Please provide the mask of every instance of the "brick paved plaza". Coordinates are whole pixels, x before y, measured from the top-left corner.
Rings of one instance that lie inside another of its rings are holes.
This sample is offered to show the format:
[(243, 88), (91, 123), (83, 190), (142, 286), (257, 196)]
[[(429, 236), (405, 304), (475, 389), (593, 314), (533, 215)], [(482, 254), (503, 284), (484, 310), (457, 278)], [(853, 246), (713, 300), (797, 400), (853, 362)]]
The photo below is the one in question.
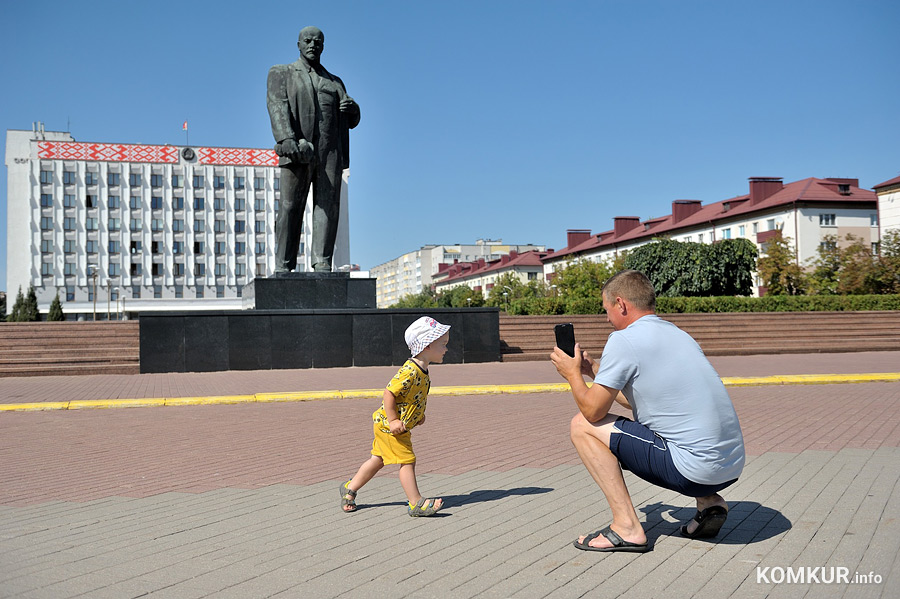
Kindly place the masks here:
[[(388, 467), (359, 493), (360, 511), (351, 515), (340, 513), (337, 489), (367, 456), (371, 441), (370, 416), (381, 398), (249, 404), (14, 412), (0, 412), (0, 597), (34, 598), (353, 597), (358, 595), (401, 597), (891, 597), (900, 582), (900, 486), (900, 382), (776, 386), (729, 387), (740, 417), (750, 458), (741, 480), (726, 492), (732, 510), (721, 535), (713, 541), (687, 540), (678, 534), (679, 525), (695, 512), (689, 499), (626, 477), (654, 550), (644, 555), (584, 553), (571, 546), (574, 538), (609, 524), (609, 508), (575, 454), (566, 431), (575, 406), (568, 392), (431, 397), (427, 423), (414, 433), (419, 483), (424, 494), (443, 496), (448, 507), (435, 519), (409, 519), (395, 467)], [(302, 390), (382, 388), (395, 369), (378, 367), (304, 371), (0, 379), (0, 404), (81, 399), (203, 396)], [(900, 372), (900, 352), (713, 358), (721, 376)], [(433, 366), (433, 386), (561, 382), (547, 362)]]

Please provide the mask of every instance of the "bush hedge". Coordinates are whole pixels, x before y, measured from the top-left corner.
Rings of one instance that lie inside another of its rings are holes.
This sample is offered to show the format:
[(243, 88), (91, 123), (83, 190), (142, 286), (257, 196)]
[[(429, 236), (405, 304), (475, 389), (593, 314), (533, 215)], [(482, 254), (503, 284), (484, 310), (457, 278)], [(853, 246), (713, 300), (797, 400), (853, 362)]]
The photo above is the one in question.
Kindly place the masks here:
[[(900, 310), (900, 295), (890, 295), (829, 295), (742, 297), (738, 296), (703, 297), (657, 297), (657, 313), (690, 313), (835, 311)], [(515, 315), (597, 314), (602, 312), (602, 302), (599, 297), (566, 300), (562, 298), (536, 298), (518, 299), (510, 302), (508, 312)]]

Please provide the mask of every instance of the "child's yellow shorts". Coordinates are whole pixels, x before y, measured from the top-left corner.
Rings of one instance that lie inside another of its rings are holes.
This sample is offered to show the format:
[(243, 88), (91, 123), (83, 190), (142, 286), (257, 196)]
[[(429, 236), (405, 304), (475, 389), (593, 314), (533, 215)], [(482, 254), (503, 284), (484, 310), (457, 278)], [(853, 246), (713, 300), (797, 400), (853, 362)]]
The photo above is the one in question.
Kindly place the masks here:
[(416, 458), (412, 448), (411, 435), (409, 431), (396, 436), (382, 431), (376, 422), (373, 427), (374, 429), (374, 439), (371, 454), (381, 457), (385, 464), (410, 464), (416, 462)]

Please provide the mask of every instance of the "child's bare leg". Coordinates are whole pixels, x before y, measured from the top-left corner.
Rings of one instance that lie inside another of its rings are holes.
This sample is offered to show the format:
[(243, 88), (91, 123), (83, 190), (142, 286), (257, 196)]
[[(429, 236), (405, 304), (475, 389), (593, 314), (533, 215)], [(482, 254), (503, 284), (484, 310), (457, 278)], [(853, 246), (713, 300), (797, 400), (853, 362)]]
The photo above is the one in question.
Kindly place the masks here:
[(353, 491), (357, 491), (373, 478), (384, 465), (383, 459), (378, 456), (372, 455), (369, 459), (361, 465), (358, 471), (352, 478), (348, 484), (348, 488)]
[[(406, 494), (411, 505), (415, 505), (422, 497), (418, 488), (415, 473), (415, 463), (409, 464), (401, 464), (399, 472), (399, 476), (401, 484)], [(435, 501), (435, 507), (439, 507), (443, 504), (440, 498)]]

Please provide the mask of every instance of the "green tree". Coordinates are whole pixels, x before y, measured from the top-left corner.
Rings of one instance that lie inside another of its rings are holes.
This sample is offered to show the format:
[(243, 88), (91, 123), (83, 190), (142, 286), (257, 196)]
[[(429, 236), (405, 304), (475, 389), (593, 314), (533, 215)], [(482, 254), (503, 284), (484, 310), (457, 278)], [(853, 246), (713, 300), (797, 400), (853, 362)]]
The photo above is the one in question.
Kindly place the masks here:
[(482, 294), (473, 290), (468, 285), (460, 285), (448, 291), (437, 294), (436, 300), (438, 307), (450, 307), (454, 308), (475, 307), (479, 307), (484, 305), (484, 299)]
[(838, 286), (838, 293), (844, 295), (855, 295), (879, 293), (881, 285), (879, 280), (878, 265), (872, 254), (870, 245), (864, 242), (862, 238), (848, 234), (845, 238), (847, 244), (840, 248), (840, 266)]
[(34, 322), (40, 320), (40, 314), (34, 286), (31, 284), (25, 298), (25, 300), (21, 314), (21, 320), (25, 322)]
[(50, 321), (64, 321), (65, 319), (60, 300), (58, 291), (57, 292), (50, 306), (48, 313), (47, 320)]
[(817, 249), (817, 255), (809, 261), (807, 281), (808, 281), (807, 292), (812, 295), (830, 295), (837, 294), (841, 258), (836, 235), (825, 235)]
[(416, 294), (409, 294), (400, 298), (397, 303), (390, 306), (392, 308), (432, 308), (437, 307), (436, 295), (430, 287)]
[(895, 294), (900, 293), (900, 229), (893, 229), (884, 234), (879, 245), (879, 254), (877, 258), (877, 276), (879, 283), (879, 287), (882, 293)]
[(601, 290), (606, 281), (615, 273), (611, 264), (605, 261), (599, 262), (587, 259), (579, 259), (567, 262), (565, 267), (557, 272), (553, 282), (557, 288), (556, 293), (568, 302), (583, 299), (601, 299)]
[(757, 271), (764, 285), (767, 289), (766, 295), (801, 295), (805, 287), (804, 274), (797, 261), (796, 251), (792, 248), (791, 238), (785, 238), (779, 230), (774, 237), (767, 241), (764, 250), (766, 255), (757, 260)]
[(746, 239), (723, 240), (712, 244), (673, 241), (669, 239), (659, 239), (633, 249), (624, 260), (624, 267), (645, 273), (653, 284), (659, 297), (683, 297), (747, 295), (751, 293), (752, 273), (755, 268), (757, 252), (755, 244)]
[(6, 294), (0, 296), (0, 322), (6, 321), (6, 309), (7, 305), (6, 300)]
[(514, 273), (508, 272), (502, 275), (496, 280), (487, 297), (485, 304), (492, 307), (500, 307), (506, 309), (513, 301), (526, 297), (529, 293), (524, 283)]
[(22, 314), (24, 307), (25, 301), (21, 286), (20, 286), (13, 306), (8, 318), (8, 322), (18, 322), (22, 320)]

